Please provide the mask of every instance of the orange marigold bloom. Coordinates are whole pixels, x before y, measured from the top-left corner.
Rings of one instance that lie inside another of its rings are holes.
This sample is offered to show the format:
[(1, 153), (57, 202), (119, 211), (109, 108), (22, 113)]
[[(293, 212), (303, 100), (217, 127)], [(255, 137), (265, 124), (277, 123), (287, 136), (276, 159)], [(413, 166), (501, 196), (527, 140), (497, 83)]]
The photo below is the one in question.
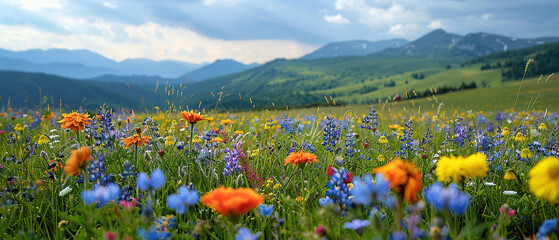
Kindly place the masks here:
[(124, 139), (122, 139), (122, 142), (126, 143), (125, 149), (126, 149), (133, 145), (136, 146), (142, 146), (142, 142), (144, 144), (148, 144), (147, 140), (151, 140), (151, 137), (145, 136), (141, 136), (141, 138), (140, 140), (140, 136), (137, 134), (134, 135)]
[(183, 119), (184, 120), (192, 124), (195, 124), (200, 121), (205, 120), (209, 120), (201, 115), (193, 112), (194, 111), (186, 112), (188, 111), (183, 111), (182, 110), (181, 115)]
[(90, 154), (92, 150), (88, 147), (83, 147), (79, 149), (71, 151), (71, 156), (66, 162), (64, 169), (65, 172), (70, 175), (78, 175), (87, 168), (89, 162), (91, 158)]
[(264, 197), (259, 194), (254, 190), (250, 188), (238, 188), (240, 189), (226, 188), (221, 186), (213, 191), (204, 195), (200, 200), (202, 203), (218, 212), (219, 214), (228, 215), (226, 216), (236, 217), (244, 214), (263, 203)]
[(316, 155), (315, 155), (311, 153), (306, 153), (301, 150), (302, 151), (296, 152), (298, 153), (292, 152), (284, 161), (284, 166), (290, 164), (288, 163), (292, 163), (295, 167), (295, 165), (303, 164), (307, 163), (318, 162)]
[(419, 200), (418, 193), (420, 193), (422, 189), (421, 180), (421, 174), (419, 170), (415, 164), (397, 159), (379, 168), (374, 169), (375, 173), (382, 173), (385, 178), (389, 180), (391, 188), (395, 191), (401, 194), (403, 193), (404, 199), (409, 203), (414, 203)]
[(84, 128), (86, 124), (90, 124), (89, 120), (89, 115), (87, 114), (82, 114), (75, 112), (73, 112), (69, 114), (62, 114), (63, 118), (62, 120), (58, 121), (58, 123), (62, 123), (61, 128), (66, 129), (70, 129), (74, 131), (80, 131)]

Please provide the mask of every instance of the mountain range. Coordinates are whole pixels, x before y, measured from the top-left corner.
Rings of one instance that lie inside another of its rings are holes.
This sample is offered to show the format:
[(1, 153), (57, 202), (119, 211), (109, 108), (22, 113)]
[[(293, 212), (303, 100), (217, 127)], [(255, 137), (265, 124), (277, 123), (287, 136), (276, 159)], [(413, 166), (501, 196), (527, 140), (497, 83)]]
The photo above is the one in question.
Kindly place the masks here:
[(49, 73), (66, 77), (82, 79), (97, 77), (105, 74), (124, 75), (155, 75), (163, 77), (174, 78), (194, 69), (207, 65), (207, 63), (198, 64), (171, 60), (156, 61), (148, 59), (128, 59), (118, 62), (91, 51), (85, 50), (49, 49), (50, 50), (33, 49), (25, 51), (12, 51), (0, 49), (0, 70), (16, 70), (20, 71)]
[(219, 59), (212, 63), (192, 71), (179, 77), (179, 79), (184, 80), (188, 79), (188, 80), (193, 82), (196, 81), (200, 81), (216, 77), (227, 75), (233, 73), (240, 72), (244, 70), (258, 66), (257, 63), (248, 64), (248, 65), (238, 62), (232, 59), (227, 59), (219, 60)]
[(128, 59), (118, 62), (88, 50), (51, 49), (47, 50), (35, 49), (24, 51), (12, 51), (0, 49), (0, 70), (46, 73), (77, 79), (86, 79), (98, 81), (112, 81), (126, 83), (153, 84), (160, 82), (169, 82), (173, 83), (186, 81), (187, 77), (191, 81), (198, 81), (242, 71), (259, 64), (244, 64), (231, 59), (216, 60), (215, 62), (198, 64), (171, 60), (155, 61), (148, 59)]
[[(122, 94), (126, 96), (115, 97), (119, 105), (135, 108), (167, 104), (167, 100), (178, 105), (193, 105), (208, 108), (236, 109), (299, 106), (334, 100), (346, 103), (361, 103), (375, 98), (380, 100), (396, 94), (404, 94), (410, 90), (425, 91), (431, 88), (458, 89), (460, 85), (497, 86), (507, 79), (514, 80), (523, 69), (527, 57), (537, 58), (532, 65), (539, 75), (559, 70), (557, 56), (559, 44), (547, 43), (559, 41), (559, 38), (518, 39), (485, 33), (475, 33), (462, 36), (438, 29), (398, 48), (390, 48), (366, 55), (362, 52), (351, 52), (356, 42), (338, 43), (317, 50), (313, 56), (325, 55), (334, 45), (351, 47), (338, 47), (343, 54), (357, 54), (362, 56), (351, 55), (311, 59), (307, 56), (300, 59), (277, 59), (261, 65), (245, 65), (230, 59), (218, 60), (213, 63), (174, 78), (168, 78), (155, 75), (134, 75), (124, 76), (113, 74), (105, 74), (90, 78), (82, 85), (79, 80), (65, 78), (59, 81), (57, 76), (38, 74), (9, 72), (0, 76), (0, 81), (6, 83), (0, 93), (0, 100), (12, 99), (13, 104), (22, 94), (33, 100), (40, 86), (45, 95), (64, 100), (91, 105), (90, 100), (96, 104), (105, 100), (109, 102), (113, 94)], [(77, 60), (64, 70), (72, 74), (79, 74), (83, 67), (104, 71), (103, 58), (97, 57), (95, 67), (86, 66)], [(15, 59), (0, 54), (0, 69), (20, 67), (30, 63), (29, 59)], [(52, 57), (32, 64), (38, 68), (33, 72), (41, 72), (39, 67), (57, 66), (59, 58)], [(163, 88), (154, 91), (155, 83), (165, 84), (165, 89), (172, 89), (172, 93), (161, 93)], [(90, 96), (99, 91), (109, 92), (101, 98)], [(51, 83), (59, 87), (41, 87)], [(30, 72), (24, 69), (14, 69), (25, 72)], [(87, 101), (77, 101), (89, 97)], [(81, 97), (67, 98), (74, 95)]]
[(478, 33), (470, 33), (464, 36), (452, 33), (448, 33), (441, 29), (437, 29), (425, 35), (418, 39), (398, 48), (389, 48), (372, 55), (378, 57), (413, 57), (431, 59), (431, 60), (453, 62), (458, 63), (478, 57), (494, 53), (525, 48), (547, 43), (558, 42), (559, 37), (548, 37), (529, 39), (523, 39), (482, 32)]
[(384, 40), (373, 42), (369, 41), (361, 40), (338, 42), (330, 43), (316, 50), (311, 53), (304, 55), (301, 59), (311, 60), (315, 59), (324, 58), (328, 58), (344, 56), (362, 56), (367, 55), (378, 52), (387, 48), (397, 48), (403, 46), (410, 41), (403, 39), (391, 39), (389, 40)]

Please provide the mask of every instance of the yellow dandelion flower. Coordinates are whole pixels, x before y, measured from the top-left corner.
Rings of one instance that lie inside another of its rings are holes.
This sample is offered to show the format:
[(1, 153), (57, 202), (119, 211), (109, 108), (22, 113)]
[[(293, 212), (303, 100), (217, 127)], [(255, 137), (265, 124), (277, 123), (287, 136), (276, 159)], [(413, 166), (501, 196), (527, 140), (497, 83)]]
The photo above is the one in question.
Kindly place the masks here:
[(22, 125), (18, 123), (14, 128), (14, 130), (15, 130), (19, 132), (21, 132), (23, 129)]
[(383, 155), (379, 155), (378, 154), (377, 161), (382, 162), (384, 162), (385, 161), (385, 157)]
[(530, 170), (529, 174), (530, 178), (528, 181), (530, 189), (534, 195), (550, 202), (557, 202), (559, 199), (559, 159), (554, 157), (548, 157), (539, 162)]
[(198, 135), (194, 135), (193, 140), (193, 142), (197, 143), (201, 142), (201, 140), (199, 136)]
[(295, 200), (299, 203), (305, 200), (304, 199), (302, 196), (298, 196)]
[(540, 122), (540, 125), (538, 127), (539, 130), (546, 130), (547, 129), (546, 124), (542, 122), (541, 124)]
[(443, 181), (466, 182), (470, 180), (470, 178), (483, 178), (487, 175), (488, 169), (486, 161), (486, 156), (482, 153), (478, 153), (465, 157), (441, 157), (436, 164), (436, 168), (435, 171), (439, 181)]

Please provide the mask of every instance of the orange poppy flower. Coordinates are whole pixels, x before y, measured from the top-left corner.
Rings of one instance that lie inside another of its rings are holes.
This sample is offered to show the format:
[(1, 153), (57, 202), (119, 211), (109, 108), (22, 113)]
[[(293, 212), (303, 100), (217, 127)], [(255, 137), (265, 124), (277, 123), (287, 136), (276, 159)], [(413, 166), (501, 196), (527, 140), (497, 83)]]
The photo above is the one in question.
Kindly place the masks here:
[(195, 124), (200, 121), (205, 120), (209, 120), (201, 115), (193, 112), (194, 111), (186, 112), (188, 111), (183, 111), (182, 110), (181, 115), (183, 119), (191, 124)]
[(88, 147), (83, 147), (77, 150), (72, 150), (71, 155), (71, 156), (66, 162), (64, 169), (65, 172), (70, 175), (78, 175), (87, 168), (87, 166), (91, 158), (90, 154), (92, 150)]
[(244, 214), (263, 203), (264, 197), (259, 194), (254, 190), (250, 188), (238, 188), (240, 189), (226, 188), (221, 186), (213, 191), (204, 195), (200, 200), (204, 204), (209, 207), (221, 214), (233, 217), (237, 217)]
[(298, 153), (292, 152), (284, 161), (284, 166), (290, 164), (288, 163), (292, 163), (294, 166), (296, 165), (308, 163), (317, 162), (317, 156), (311, 153), (306, 153), (301, 150), (302, 151), (296, 152)]
[(390, 187), (395, 191), (403, 195), (405, 200), (409, 203), (416, 203), (419, 199), (418, 194), (422, 191), (421, 178), (421, 174), (419, 170), (415, 164), (397, 159), (379, 168), (374, 169), (374, 173), (382, 173), (384, 177), (388, 179), (390, 183)]
[(221, 143), (225, 141), (223, 139), (219, 137), (216, 137), (212, 139), (211, 142)]
[(151, 137), (145, 136), (142, 135), (140, 140), (140, 136), (137, 134), (134, 135), (129, 137), (125, 139), (122, 139), (122, 142), (126, 143), (125, 149), (126, 149), (133, 145), (136, 146), (142, 146), (142, 142), (144, 144), (148, 144), (147, 140), (151, 140)]
[(61, 128), (66, 129), (70, 129), (74, 131), (80, 131), (84, 128), (86, 124), (90, 124), (89, 120), (89, 115), (87, 114), (82, 114), (75, 112), (73, 112), (69, 114), (62, 114), (63, 118), (62, 120), (58, 121), (58, 123), (62, 123)]

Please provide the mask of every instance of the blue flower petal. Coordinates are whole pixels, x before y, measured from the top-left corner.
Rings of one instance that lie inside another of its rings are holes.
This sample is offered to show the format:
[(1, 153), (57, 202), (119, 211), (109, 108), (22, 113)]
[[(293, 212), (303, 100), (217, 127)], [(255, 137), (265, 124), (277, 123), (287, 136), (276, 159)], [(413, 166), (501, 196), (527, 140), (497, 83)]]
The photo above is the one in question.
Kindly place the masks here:
[(150, 189), (150, 181), (146, 173), (142, 172), (138, 174), (137, 183), (138, 188), (142, 191), (146, 191), (146, 190)]
[(151, 187), (153, 190), (162, 188), (163, 187), (165, 183), (166, 177), (160, 169), (157, 169), (153, 171), (151, 175)]

